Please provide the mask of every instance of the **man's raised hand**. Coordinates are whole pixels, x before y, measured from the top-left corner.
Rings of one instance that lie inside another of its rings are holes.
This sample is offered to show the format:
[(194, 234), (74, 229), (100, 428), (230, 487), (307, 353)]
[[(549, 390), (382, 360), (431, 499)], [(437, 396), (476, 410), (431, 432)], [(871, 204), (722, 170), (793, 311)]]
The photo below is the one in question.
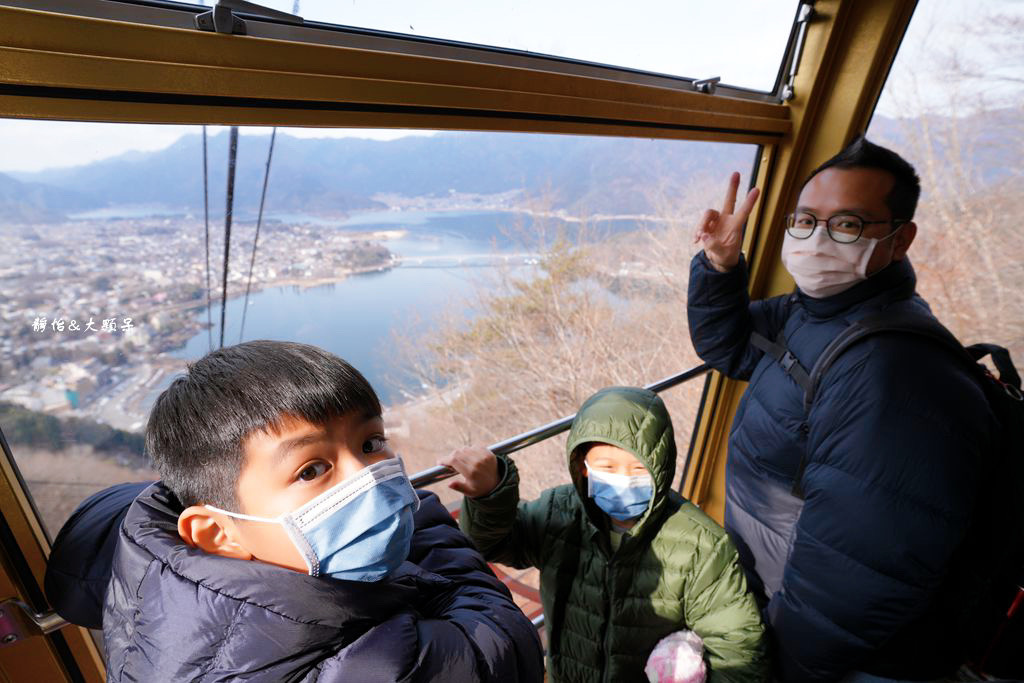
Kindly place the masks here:
[(718, 272), (726, 272), (737, 265), (741, 251), (743, 228), (760, 194), (759, 188), (751, 188), (738, 211), (735, 207), (740, 178), (740, 173), (734, 172), (730, 178), (727, 194), (721, 212), (710, 208), (703, 213), (696, 230), (694, 242), (702, 244), (707, 259)]
[(468, 497), (480, 497), (490, 493), (498, 486), (498, 464), (495, 455), (485, 448), (477, 447), (470, 447), (456, 450), (448, 456), (439, 460), (438, 464), (450, 467), (461, 475), (449, 483), (449, 487)]

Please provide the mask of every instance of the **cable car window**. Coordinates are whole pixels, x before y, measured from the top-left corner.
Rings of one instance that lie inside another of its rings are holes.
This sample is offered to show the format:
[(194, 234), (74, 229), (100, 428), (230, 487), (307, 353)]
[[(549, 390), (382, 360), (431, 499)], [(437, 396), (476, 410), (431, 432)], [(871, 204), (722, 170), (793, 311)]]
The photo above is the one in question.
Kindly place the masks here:
[[(155, 477), (144, 456), (142, 433), (152, 401), (188, 363), (216, 347), (263, 337), (320, 345), (354, 363), (382, 395), (390, 435), (412, 473), (434, 465), (438, 457), (463, 444), (490, 444), (575, 411), (588, 394), (606, 385), (650, 383), (699, 364), (686, 332), (685, 293), (693, 218), (732, 168), (749, 173), (758, 150), (753, 145), (527, 134), (243, 129), (237, 139), (227, 274), (227, 303), (222, 307), (231, 130), (226, 128), (2, 120), (0, 124), (0, 203), (5, 247), (0, 254), (4, 327), (0, 336), (0, 423), (51, 536), (84, 497), (113, 483)], [(524, 497), (566, 480), (562, 438), (520, 452)], [(680, 462), (685, 458), (704, 378), (664, 393), (674, 418)], [(437, 488), (446, 502), (456, 498), (444, 485)]]
[[(773, 91), (799, 3), (793, 0), (743, 0), (729, 4), (728, 21), (723, 21), (722, 8), (712, 3), (687, 3), (649, 0), (638, 5), (577, 0), (550, 3), (534, 0), (497, 4), (456, 0), (428, 3), (400, 0), (385, 2), (364, 1), (339, 3), (332, 0), (265, 0), (257, 4), (277, 11), (298, 14), (306, 21), (433, 39), (494, 47), (695, 79), (720, 77), (725, 84), (762, 91)], [(216, 4), (211, 0), (198, 5)]]
[(1024, 212), (1018, 199), (1024, 195), (1024, 179), (1019, 164), (1024, 148), (1024, 43), (1019, 39), (1024, 28), (1024, 9), (1019, 2), (993, 1), (967, 6), (952, 2), (919, 4), (898, 54), (869, 129), (869, 136), (900, 151), (916, 168), (921, 177), (922, 195), (916, 218), (919, 228), (912, 254), (920, 290), (940, 318), (964, 343), (990, 342), (1008, 347), (1020, 366), (1024, 353), (1024, 303), (1019, 295), (1020, 282), (1024, 282)]

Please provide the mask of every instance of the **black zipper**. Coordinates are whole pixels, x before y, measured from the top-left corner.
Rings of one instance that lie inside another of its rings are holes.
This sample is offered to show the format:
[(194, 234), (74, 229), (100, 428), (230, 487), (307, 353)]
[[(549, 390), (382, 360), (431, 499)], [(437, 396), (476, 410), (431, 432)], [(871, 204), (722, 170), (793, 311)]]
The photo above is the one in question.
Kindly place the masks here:
[(610, 658), (611, 654), (608, 640), (610, 633), (610, 624), (612, 616), (612, 606), (614, 598), (614, 566), (610, 560), (607, 566), (606, 585), (606, 594), (608, 597), (606, 604), (606, 615), (602, 637), (603, 658), (604, 662), (603, 680), (610, 683)]

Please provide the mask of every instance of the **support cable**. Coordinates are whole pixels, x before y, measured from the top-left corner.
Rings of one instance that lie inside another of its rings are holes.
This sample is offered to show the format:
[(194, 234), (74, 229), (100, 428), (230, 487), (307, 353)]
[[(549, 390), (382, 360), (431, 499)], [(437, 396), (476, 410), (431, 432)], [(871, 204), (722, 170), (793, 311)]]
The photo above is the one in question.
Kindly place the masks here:
[(203, 169), (204, 228), (205, 242), (205, 261), (207, 313), (208, 321), (208, 351), (213, 351), (212, 330), (212, 307), (210, 273), (209, 226), (208, 167), (207, 128), (204, 124), (202, 131)]
[(253, 244), (250, 264), (243, 308), (241, 326), (239, 337), (239, 344), (243, 340), (245, 324), (256, 255), (258, 246), (258, 240), (261, 226), (270, 171), (276, 135), (276, 128), (274, 126), (270, 140), (260, 201), (257, 221)]
[(223, 348), (224, 344), (226, 312), (226, 304), (228, 292), (229, 260), (230, 242), (234, 194), (234, 186), (237, 158), (238, 126), (232, 126), (230, 130), (228, 176), (227, 183), (224, 244), (224, 255), (220, 336), (220, 344), (219, 348)]

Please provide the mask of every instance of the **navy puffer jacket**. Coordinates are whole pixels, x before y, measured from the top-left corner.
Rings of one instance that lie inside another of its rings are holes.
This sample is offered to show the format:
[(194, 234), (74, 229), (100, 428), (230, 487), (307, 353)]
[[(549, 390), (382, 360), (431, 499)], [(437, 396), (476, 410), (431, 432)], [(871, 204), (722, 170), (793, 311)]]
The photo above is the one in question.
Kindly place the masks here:
[[(717, 273), (700, 252), (692, 261), (688, 312), (692, 340), (700, 357), (727, 376), (750, 383), (736, 413), (729, 442), (725, 525), (736, 543), (753, 589), (761, 594), (776, 646), (782, 680), (835, 680), (854, 670), (888, 677), (918, 679), (938, 677), (955, 668), (960, 656), (955, 618), (970, 563), (983, 561), (969, 552), (970, 528), (977, 515), (979, 485), (994, 421), (979, 385), (945, 347), (905, 334), (878, 334), (846, 350), (825, 376), (809, 414), (803, 413), (803, 391), (779, 364), (749, 343), (753, 329), (772, 340), (782, 332), (787, 346), (805, 368), (811, 368), (826, 345), (853, 321), (884, 309), (931, 314), (926, 302), (914, 293), (916, 279), (908, 259), (898, 261), (846, 291), (820, 300), (800, 294), (750, 302), (745, 263), (726, 273)], [(809, 460), (803, 476), (804, 501), (790, 494), (800, 460), (805, 451)]]
[(385, 580), (373, 583), (341, 581), (314, 577), (265, 564), (210, 555), (182, 543), (175, 529), (180, 506), (168, 489), (157, 483), (142, 493), (130, 509), (121, 530), (103, 617), (109, 681), (349, 681), (363, 683), (403, 681), (540, 681), (543, 677), (542, 652), (534, 628), (465, 537), (433, 493), (423, 492), (409, 559)]

